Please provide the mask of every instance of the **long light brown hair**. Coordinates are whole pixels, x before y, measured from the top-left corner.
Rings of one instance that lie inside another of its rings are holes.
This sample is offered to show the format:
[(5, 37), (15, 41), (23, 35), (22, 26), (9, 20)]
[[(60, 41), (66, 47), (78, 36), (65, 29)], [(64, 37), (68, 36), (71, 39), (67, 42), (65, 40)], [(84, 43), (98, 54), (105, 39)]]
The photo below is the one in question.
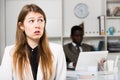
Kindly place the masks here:
[[(27, 4), (29, 5), (25, 5), (22, 9), (18, 17), (17, 25), (16, 38), (15, 50), (13, 56), (13, 66), (16, 73), (17, 71), (21, 80), (24, 80), (24, 76), (23, 74), (26, 64), (30, 63), (29, 62), (29, 59), (28, 58), (30, 53), (27, 46), (27, 41), (25, 32), (22, 30), (20, 28), (19, 22), (23, 23), (27, 14), (30, 12), (41, 13), (39, 14), (43, 15), (43, 17), (45, 21), (45, 27), (46, 25), (46, 16), (44, 12), (41, 8), (34, 4)], [(46, 35), (46, 31), (44, 26), (44, 31), (42, 36), (39, 41), (38, 46), (38, 54), (39, 64), (41, 64), (40, 68), (41, 68), (43, 75), (44, 80), (50, 80), (51, 77), (53, 73), (53, 56), (51, 51), (49, 47), (48, 40)]]

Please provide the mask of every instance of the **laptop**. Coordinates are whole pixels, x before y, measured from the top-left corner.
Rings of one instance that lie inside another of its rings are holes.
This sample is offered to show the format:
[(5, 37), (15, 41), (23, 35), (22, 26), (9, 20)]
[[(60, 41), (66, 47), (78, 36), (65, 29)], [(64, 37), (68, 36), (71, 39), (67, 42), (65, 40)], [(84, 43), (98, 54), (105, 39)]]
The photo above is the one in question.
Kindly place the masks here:
[(80, 52), (76, 66), (75, 70), (80, 70), (78, 71), (82, 70), (81, 71), (87, 70), (88, 72), (88, 69), (93, 69), (91, 68), (95, 69), (96, 67), (96, 70), (98, 66), (98, 62), (103, 58), (107, 59), (108, 51), (91, 51), (89, 52)]

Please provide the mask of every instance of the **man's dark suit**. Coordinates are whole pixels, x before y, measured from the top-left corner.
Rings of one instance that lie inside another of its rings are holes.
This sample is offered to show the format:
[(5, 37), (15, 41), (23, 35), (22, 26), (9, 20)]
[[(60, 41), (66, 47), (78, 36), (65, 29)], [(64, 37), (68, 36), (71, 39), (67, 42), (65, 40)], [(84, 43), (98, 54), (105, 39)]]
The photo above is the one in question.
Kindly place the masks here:
[[(63, 46), (64, 52), (66, 57), (67, 65), (67, 67), (69, 63), (72, 62), (77, 63), (77, 61), (79, 54), (77, 51), (76, 47), (72, 45), (74, 44), (71, 43), (69, 43)], [(81, 47), (83, 52), (88, 51), (93, 51), (94, 50), (93, 46), (91, 46), (87, 44), (82, 43)]]

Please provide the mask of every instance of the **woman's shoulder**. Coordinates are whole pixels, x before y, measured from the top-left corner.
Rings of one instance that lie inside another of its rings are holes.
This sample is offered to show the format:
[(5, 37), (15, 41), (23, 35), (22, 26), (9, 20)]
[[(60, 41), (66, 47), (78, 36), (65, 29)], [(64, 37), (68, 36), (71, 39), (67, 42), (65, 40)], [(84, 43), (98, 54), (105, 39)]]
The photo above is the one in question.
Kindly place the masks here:
[(52, 52), (52, 53), (56, 55), (64, 51), (63, 50), (63, 49), (61, 44), (53, 43), (49, 43), (50, 48)]
[(13, 44), (14, 45), (9, 45), (5, 47), (5, 52), (11, 53), (10, 54), (11, 56), (14, 50), (15, 45)]
[(14, 45), (9, 45), (4, 48), (6, 49), (11, 49), (16, 45), (12, 44)]

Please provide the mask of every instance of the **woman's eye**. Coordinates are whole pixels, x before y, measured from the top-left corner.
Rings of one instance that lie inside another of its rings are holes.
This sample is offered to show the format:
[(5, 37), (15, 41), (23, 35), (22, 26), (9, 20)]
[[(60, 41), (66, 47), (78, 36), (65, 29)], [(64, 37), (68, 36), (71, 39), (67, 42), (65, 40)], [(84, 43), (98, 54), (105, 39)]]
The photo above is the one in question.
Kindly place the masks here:
[(39, 19), (38, 22), (40, 22), (40, 23), (45, 21), (43, 20), (45, 19)]
[(31, 23), (32, 23), (35, 21), (33, 20), (28, 21)]

